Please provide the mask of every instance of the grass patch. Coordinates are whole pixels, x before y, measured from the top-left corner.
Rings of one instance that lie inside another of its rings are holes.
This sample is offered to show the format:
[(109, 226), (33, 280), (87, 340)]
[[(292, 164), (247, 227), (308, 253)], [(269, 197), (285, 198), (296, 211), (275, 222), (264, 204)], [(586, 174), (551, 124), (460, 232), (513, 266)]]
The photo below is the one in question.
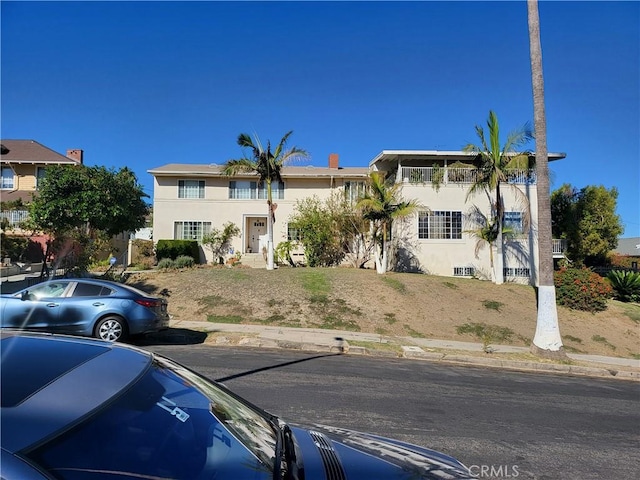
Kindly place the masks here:
[(585, 353), (585, 352), (574, 347), (566, 345), (563, 345), (564, 348), (567, 352), (572, 353), (580, 354), (581, 353)]
[(397, 321), (397, 319), (395, 313), (385, 313), (384, 316), (384, 321), (391, 325), (395, 324)]
[(243, 322), (244, 318), (240, 316), (234, 315), (207, 315), (207, 322), (218, 323), (239, 324)]
[(443, 281), (443, 285), (449, 288), (453, 289), (457, 289), (460, 287), (456, 284), (448, 281), (444, 282)]
[(411, 337), (416, 338), (426, 338), (426, 335), (413, 329), (410, 325), (406, 324), (403, 325), (404, 328)]
[(229, 303), (224, 297), (217, 295), (208, 296), (201, 298), (197, 302), (205, 307), (214, 307), (224, 305)]
[(385, 329), (381, 327), (376, 327), (374, 331), (378, 334), (380, 335), (384, 335), (388, 334), (388, 330)]
[(622, 309), (624, 314), (637, 324), (640, 324), (640, 305), (636, 303), (628, 303), (617, 301), (611, 300)]
[(514, 332), (510, 328), (493, 325), (488, 325), (484, 323), (479, 323), (471, 322), (456, 327), (456, 330), (459, 335), (471, 335), (481, 340), (486, 351), (490, 344), (503, 343), (501, 342), (511, 343)]
[(593, 335), (592, 338), (593, 341), (604, 345), (613, 350), (617, 350), (615, 346), (608, 342), (606, 338), (599, 335)]
[(279, 324), (287, 319), (285, 316), (279, 314), (275, 314), (270, 316), (265, 319), (261, 320), (262, 325), (263, 324), (272, 324), (277, 323)]
[(485, 308), (495, 310), (499, 312), (501, 307), (505, 306), (504, 305), (503, 303), (496, 301), (488, 300), (484, 300), (482, 303)]
[(329, 303), (329, 299), (327, 295), (325, 294), (314, 294), (310, 296), (309, 300), (311, 304), (320, 304), (321, 306), (325, 306)]
[(362, 313), (360, 309), (356, 309), (349, 307), (344, 299), (335, 299), (333, 305), (337, 312), (343, 314), (348, 314), (358, 316), (362, 316)]
[(322, 323), (318, 327), (322, 329), (334, 329), (352, 331), (361, 331), (360, 326), (352, 320), (345, 320), (337, 316), (333, 315), (327, 315), (322, 319)]
[(379, 342), (361, 341), (357, 341), (351, 340), (348, 342), (350, 346), (357, 346), (365, 348), (369, 350), (377, 350), (392, 351), (400, 353), (402, 349), (398, 345), (388, 342)]
[(640, 354), (632, 353), (630, 355), (633, 359), (640, 360)]
[(387, 276), (382, 276), (381, 278), (383, 282), (398, 292), (402, 294), (406, 294), (407, 292), (406, 286), (396, 278)]
[(322, 294), (326, 295), (331, 289), (331, 284), (327, 278), (326, 273), (320, 270), (306, 270), (300, 276), (301, 284), (304, 289), (310, 293), (312, 297)]
[(582, 339), (569, 335), (564, 335), (562, 336), (563, 340), (565, 340), (570, 341), (576, 343), (583, 344)]
[(274, 299), (269, 299), (267, 302), (267, 306), (272, 308), (276, 306), (279, 303)]

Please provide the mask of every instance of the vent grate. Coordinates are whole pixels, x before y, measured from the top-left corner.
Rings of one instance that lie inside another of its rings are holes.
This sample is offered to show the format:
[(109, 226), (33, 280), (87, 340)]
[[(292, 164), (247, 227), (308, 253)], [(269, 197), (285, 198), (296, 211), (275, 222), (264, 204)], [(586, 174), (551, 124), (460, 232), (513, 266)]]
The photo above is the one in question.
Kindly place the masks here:
[(328, 438), (324, 435), (315, 431), (311, 431), (309, 432), (320, 453), (325, 470), (327, 480), (346, 480), (346, 476), (344, 470), (336, 452)]

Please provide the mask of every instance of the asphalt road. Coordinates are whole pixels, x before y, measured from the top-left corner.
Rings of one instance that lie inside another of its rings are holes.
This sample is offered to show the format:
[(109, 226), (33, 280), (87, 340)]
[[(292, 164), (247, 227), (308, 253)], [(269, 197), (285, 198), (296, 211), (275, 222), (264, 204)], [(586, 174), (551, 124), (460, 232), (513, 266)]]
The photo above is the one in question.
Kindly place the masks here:
[(640, 385), (632, 382), (540, 374), (529, 374), (471, 367), (444, 366), (422, 361), (280, 351), (256, 350), (195, 345), (159, 345), (144, 347), (166, 355), (225, 385), (252, 402), (290, 422), (306, 424), (322, 423), (389, 436), (443, 451), (458, 458), (481, 478), (556, 479), (599, 479), (640, 478)]

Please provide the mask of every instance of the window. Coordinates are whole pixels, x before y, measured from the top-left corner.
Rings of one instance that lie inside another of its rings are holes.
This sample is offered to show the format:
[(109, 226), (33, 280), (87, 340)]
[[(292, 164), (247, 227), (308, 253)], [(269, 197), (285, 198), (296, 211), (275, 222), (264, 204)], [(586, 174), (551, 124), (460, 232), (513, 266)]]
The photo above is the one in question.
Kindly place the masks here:
[[(274, 181), (271, 183), (272, 197), (274, 200), (279, 199), (284, 199), (284, 182)], [(258, 198), (266, 200), (268, 196), (267, 191), (266, 183), (258, 190)]]
[(28, 290), (30, 299), (53, 298), (62, 297), (67, 287), (68, 282), (48, 282), (32, 287)]
[(507, 267), (503, 268), (503, 273), (505, 277), (529, 277), (530, 275), (530, 270), (531, 269), (522, 267), (510, 268)]
[(38, 189), (41, 185), (42, 180), (45, 178), (46, 171), (45, 167), (36, 167), (36, 189)]
[(524, 230), (523, 225), (522, 212), (515, 212), (504, 212), (503, 227), (511, 229), (515, 234), (522, 234)]
[(183, 222), (174, 222), (174, 239), (181, 240), (196, 240), (200, 243), (204, 235), (210, 233), (211, 229), (211, 222), (187, 221)]
[(366, 183), (362, 181), (345, 181), (344, 188), (345, 195), (345, 199), (349, 202), (353, 204), (357, 202), (364, 194), (366, 190)]
[(456, 276), (474, 276), (475, 274), (475, 268), (473, 267), (454, 267), (453, 271), (453, 275)]
[(229, 181), (229, 199), (257, 199), (257, 182), (249, 181)]
[(201, 180), (178, 180), (178, 198), (187, 198), (191, 199), (198, 198), (204, 198), (205, 181)]
[(433, 211), (431, 212), (420, 212), (418, 216), (418, 238), (423, 239), (462, 239), (462, 213), (453, 211)]
[(71, 296), (74, 297), (84, 297), (105, 296), (109, 296), (114, 292), (110, 288), (99, 285), (86, 283), (78, 283), (75, 288)]
[[(229, 199), (267, 199), (267, 189), (266, 182), (260, 187), (258, 187), (258, 182), (254, 181), (229, 181)], [(274, 200), (279, 199), (284, 199), (284, 182), (273, 181), (271, 185), (272, 197)]]
[(301, 234), (300, 229), (296, 228), (295, 224), (289, 223), (287, 226), (287, 237), (288, 241), (300, 241), (301, 239)]
[(2, 167), (1, 170), (2, 178), (0, 187), (3, 189), (14, 189), (14, 170), (10, 167)]

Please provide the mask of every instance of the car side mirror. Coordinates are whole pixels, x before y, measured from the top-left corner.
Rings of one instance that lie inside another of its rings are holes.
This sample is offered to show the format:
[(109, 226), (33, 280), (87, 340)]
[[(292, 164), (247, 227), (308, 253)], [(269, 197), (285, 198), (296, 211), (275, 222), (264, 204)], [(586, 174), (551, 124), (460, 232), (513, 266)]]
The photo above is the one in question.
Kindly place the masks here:
[(33, 295), (28, 291), (24, 291), (21, 296), (21, 299), (22, 301), (31, 300), (33, 299)]

